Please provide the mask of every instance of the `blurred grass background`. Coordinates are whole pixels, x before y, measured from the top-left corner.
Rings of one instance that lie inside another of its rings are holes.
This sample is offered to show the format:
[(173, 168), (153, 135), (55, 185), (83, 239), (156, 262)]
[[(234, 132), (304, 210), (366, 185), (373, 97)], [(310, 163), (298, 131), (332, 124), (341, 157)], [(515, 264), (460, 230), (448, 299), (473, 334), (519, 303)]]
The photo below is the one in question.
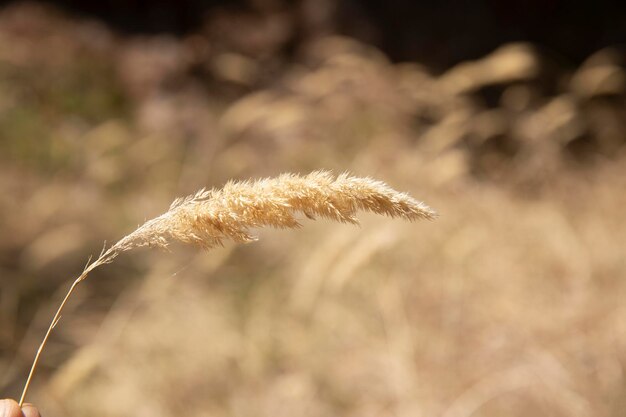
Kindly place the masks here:
[[(607, 27), (604, 45), (586, 37), (578, 49), (553, 50), (569, 26), (558, 26), (545, 38), (530, 37), (487, 48), (482, 31), (465, 51), (454, 41), (435, 51), (406, 23), (396, 35), (377, 38), (361, 18), (363, 10), (328, 1), (287, 3), (263, 1), (209, 8), (188, 30), (129, 32), (127, 26), (50, 5), (16, 2), (0, 9), (0, 395), (18, 397), (36, 348), (60, 299), (89, 256), (166, 209), (173, 198), (235, 179), (326, 169), (376, 177), (427, 202), (442, 215), (436, 222), (412, 224), (364, 215), (362, 228), (309, 221), (301, 231), (259, 231), (261, 242), (204, 252), (179, 246), (170, 254), (146, 251), (124, 256), (94, 273), (77, 294), (45, 351), (30, 399), (48, 416), (445, 416), (619, 416), (626, 406), (626, 220), (626, 53), (613, 26)], [(438, 22), (448, 34), (459, 13), (450, 12), (450, 21)], [(606, 11), (610, 23), (624, 18), (614, 10)], [(382, 15), (406, 11), (406, 2)]]

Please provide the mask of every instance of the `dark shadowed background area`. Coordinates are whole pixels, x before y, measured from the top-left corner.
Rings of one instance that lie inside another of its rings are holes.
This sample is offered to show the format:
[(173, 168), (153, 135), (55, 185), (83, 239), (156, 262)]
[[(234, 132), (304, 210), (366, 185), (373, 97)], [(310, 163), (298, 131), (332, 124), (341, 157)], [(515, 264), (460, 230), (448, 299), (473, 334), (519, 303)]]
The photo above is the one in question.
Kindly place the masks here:
[[(367, 0), (358, 1), (314, 0), (289, 1), (273, 0), (154, 0), (114, 0), (91, 2), (71, 0), (44, 2), (83, 17), (102, 20), (111, 27), (126, 34), (152, 34), (167, 33), (182, 36), (193, 33), (203, 26), (210, 16), (227, 12), (237, 13), (284, 14), (290, 16), (293, 32), (286, 48), (293, 47), (304, 37), (314, 34), (337, 34), (351, 37), (379, 48), (394, 61), (412, 60), (441, 68), (483, 56), (504, 43), (526, 41), (535, 43), (573, 63), (579, 63), (592, 53), (604, 47), (626, 42), (626, 7), (623, 2), (610, 0), (573, 2), (562, 0), (530, 0), (428, 1), (394, 0), (390, 2)], [(17, 3), (4, 1), (3, 4)]]
[(440, 213), (438, 221), (411, 224), (364, 214), (362, 227), (302, 219), (302, 230), (259, 230), (260, 242), (204, 252), (181, 246), (169, 253), (139, 249), (94, 272), (80, 287), (51, 338), (29, 396), (47, 416), (163, 416), (309, 417), (620, 416), (626, 406), (626, 143), (626, 15), (624, 2), (510, 1), (457, 2), (300, 0), (200, 1), (67, 1), (51, 2), (2, 2), (0, 9), (0, 397), (19, 397), (33, 355), (61, 298), (90, 255), (167, 209), (174, 198), (228, 181), (323, 169), (375, 177), (428, 203)]

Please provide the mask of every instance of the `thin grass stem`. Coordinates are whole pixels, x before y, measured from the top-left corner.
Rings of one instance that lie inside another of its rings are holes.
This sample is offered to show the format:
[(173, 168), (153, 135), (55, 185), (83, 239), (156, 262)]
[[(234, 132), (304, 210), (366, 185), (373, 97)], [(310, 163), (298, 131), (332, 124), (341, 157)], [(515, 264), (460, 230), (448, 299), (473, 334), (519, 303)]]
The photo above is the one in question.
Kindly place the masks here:
[(86, 271), (81, 276), (74, 281), (64, 298), (57, 310), (37, 351), (34, 359), (27, 379), (20, 398), (19, 405), (21, 409), (23, 404), (33, 376), (36, 369), (42, 352), (54, 327), (57, 325), (61, 317), (62, 312), (68, 300), (77, 286), (86, 276)]

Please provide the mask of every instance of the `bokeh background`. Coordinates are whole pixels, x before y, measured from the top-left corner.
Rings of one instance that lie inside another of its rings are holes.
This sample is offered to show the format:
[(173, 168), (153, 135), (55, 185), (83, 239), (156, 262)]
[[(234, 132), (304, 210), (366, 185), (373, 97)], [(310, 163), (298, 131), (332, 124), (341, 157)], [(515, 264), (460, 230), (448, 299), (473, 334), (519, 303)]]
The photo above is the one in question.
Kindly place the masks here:
[(0, 11), (0, 397), (19, 397), (32, 357), (62, 296), (90, 256), (166, 209), (175, 197), (237, 179), (325, 169), (378, 178), (428, 203), (441, 213), (438, 221), (412, 224), (365, 215), (361, 227), (306, 221), (299, 231), (259, 230), (260, 242), (204, 252), (181, 246), (168, 253), (146, 250), (127, 254), (93, 273), (76, 294), (47, 346), (29, 398), (48, 416), (91, 416), (324, 417), (623, 416), (626, 405), (626, 13), (621, 2), (501, 1), (452, 2), (303, 0), (195, 1), (3, 2)]

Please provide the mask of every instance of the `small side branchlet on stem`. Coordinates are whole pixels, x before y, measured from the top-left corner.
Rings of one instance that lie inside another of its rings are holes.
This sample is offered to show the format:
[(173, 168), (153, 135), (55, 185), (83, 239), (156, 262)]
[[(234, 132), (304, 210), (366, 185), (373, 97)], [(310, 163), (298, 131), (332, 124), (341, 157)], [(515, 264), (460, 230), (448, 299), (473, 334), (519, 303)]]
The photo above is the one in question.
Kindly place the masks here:
[(241, 243), (257, 240), (250, 232), (251, 228), (269, 226), (279, 228), (296, 228), (301, 226), (295, 216), (300, 213), (311, 219), (321, 217), (341, 222), (357, 224), (356, 212), (360, 210), (401, 218), (411, 221), (421, 219), (434, 219), (437, 215), (429, 207), (406, 194), (395, 191), (382, 182), (367, 178), (363, 178), (342, 174), (336, 177), (327, 171), (316, 171), (304, 176), (285, 174), (278, 177), (246, 182), (229, 182), (220, 190), (201, 190), (193, 195), (175, 200), (167, 212), (147, 222), (109, 248), (104, 248), (97, 259), (87, 264), (80, 276), (75, 280), (58, 308), (37, 351), (21, 396), (19, 404), (23, 404), (41, 354), (53, 329), (58, 323), (65, 305), (79, 283), (86, 279), (89, 273), (99, 266), (110, 263), (122, 252), (141, 247), (152, 247), (167, 248), (169, 244), (175, 241), (194, 244), (205, 249), (221, 245), (226, 238)]

